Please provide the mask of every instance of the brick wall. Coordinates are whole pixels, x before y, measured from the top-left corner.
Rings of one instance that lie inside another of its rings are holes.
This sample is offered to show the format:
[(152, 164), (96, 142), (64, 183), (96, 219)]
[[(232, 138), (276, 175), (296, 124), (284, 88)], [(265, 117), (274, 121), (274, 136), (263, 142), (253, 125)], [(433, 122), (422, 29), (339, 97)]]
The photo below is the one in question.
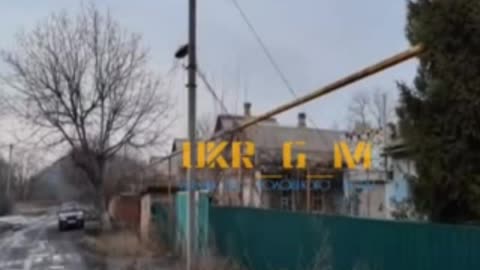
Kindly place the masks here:
[(137, 229), (140, 225), (141, 205), (141, 200), (140, 196), (136, 195), (117, 195), (110, 201), (109, 208), (109, 212), (113, 220), (117, 223), (121, 225)]

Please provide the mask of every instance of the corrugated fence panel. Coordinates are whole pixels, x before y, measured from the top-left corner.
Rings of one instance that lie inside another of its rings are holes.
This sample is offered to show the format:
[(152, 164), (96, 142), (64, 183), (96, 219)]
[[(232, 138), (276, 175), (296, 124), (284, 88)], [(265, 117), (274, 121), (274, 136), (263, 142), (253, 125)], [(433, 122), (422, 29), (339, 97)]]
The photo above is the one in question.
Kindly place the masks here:
[(198, 248), (200, 252), (206, 252), (208, 245), (209, 221), (209, 212), (210, 206), (209, 199), (207, 193), (201, 192), (197, 192), (196, 198), (197, 202), (197, 219), (198, 223), (197, 227), (198, 239)]
[[(196, 201), (197, 209), (195, 210), (197, 215), (196, 219), (197, 225), (195, 233), (197, 237), (197, 249), (201, 252), (205, 251), (208, 244), (209, 220), (209, 208), (210, 210), (208, 195), (204, 192), (196, 191)], [(188, 197), (188, 192), (178, 192), (176, 195), (176, 222), (177, 226), (176, 239), (177, 248), (181, 249), (185, 240), (186, 233), (187, 229), (188, 215), (187, 209)]]
[(152, 219), (153, 223), (155, 226), (155, 232), (158, 233), (161, 240), (170, 247), (173, 248), (175, 247), (175, 240), (176, 242), (175, 236), (176, 228), (175, 230), (174, 210), (172, 206), (168, 204), (159, 202), (154, 202), (151, 207)]
[(474, 227), (373, 220), (334, 216), (314, 215), (273, 210), (251, 209), (252, 208), (211, 207), (210, 212), (210, 223), (214, 238), (215, 248), (223, 255), (237, 259), (250, 269), (259, 270), (287, 269), (298, 270), (302, 269), (365, 270), (422, 270), (480, 269), (480, 229)]
[(176, 219), (177, 229), (176, 238), (179, 243), (177, 243), (178, 245), (184, 242), (186, 229), (187, 227), (187, 194), (185, 193), (180, 193), (180, 192), (176, 194)]

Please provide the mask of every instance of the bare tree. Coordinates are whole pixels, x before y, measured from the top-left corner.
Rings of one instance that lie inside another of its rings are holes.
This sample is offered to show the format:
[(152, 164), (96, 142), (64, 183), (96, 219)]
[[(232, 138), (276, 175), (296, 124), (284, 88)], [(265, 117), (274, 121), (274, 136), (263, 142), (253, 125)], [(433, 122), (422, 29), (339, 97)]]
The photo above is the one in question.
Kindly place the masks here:
[(368, 111), (367, 107), (370, 106), (370, 97), (366, 94), (363, 92), (361, 92), (354, 95), (348, 108), (348, 115), (350, 123), (351, 121), (350, 125), (368, 125), (369, 123)]
[(206, 114), (199, 117), (201, 118), (197, 120), (197, 129), (196, 127), (197, 133), (197, 138), (202, 139), (206, 139), (210, 137), (213, 133), (214, 127), (214, 119), (210, 114)]
[(15, 182), (14, 185), (16, 192), (16, 196), (20, 199), (24, 199), (27, 197), (29, 190), (31, 177), (40, 169), (38, 162), (41, 158), (37, 154), (32, 151), (28, 151), (24, 149), (17, 150), (13, 156), (13, 161), (14, 173), (15, 177), (14, 178)]
[(339, 130), (341, 129), (340, 124), (336, 121), (335, 121), (330, 125), (330, 129), (335, 130)]
[(348, 118), (351, 129), (360, 128), (358, 129), (371, 128), (381, 128), (389, 122), (393, 117), (393, 108), (391, 105), (390, 96), (380, 90), (376, 90), (372, 95), (365, 92), (361, 92), (354, 95), (348, 108)]
[(3, 52), (2, 57), (12, 73), (4, 75), (4, 83), (14, 90), (14, 94), (9, 100), (9, 105), (17, 114), (26, 119), (38, 129), (38, 135), (42, 142), (50, 146), (68, 144), (73, 150), (73, 156), (77, 165), (85, 170), (92, 184), (102, 197), (104, 172), (107, 161), (125, 146), (141, 148), (153, 145), (164, 139), (165, 131), (170, 125), (170, 100), (164, 91), (159, 77), (148, 69), (148, 51), (142, 47), (140, 35), (127, 32), (116, 23), (108, 13), (104, 14), (94, 7), (83, 8), (75, 17), (63, 12), (54, 14), (31, 31), (18, 36), (16, 49)]
[[(125, 156), (119, 156), (109, 161), (109, 163), (105, 172), (105, 186), (104, 190), (105, 194), (107, 200), (111, 199), (114, 195), (124, 192), (134, 191), (135, 192), (140, 191), (135, 188), (142, 184), (141, 181), (145, 178), (144, 174), (146, 165), (139, 160), (137, 160), (133, 157)], [(133, 175), (132, 172), (137, 172)]]

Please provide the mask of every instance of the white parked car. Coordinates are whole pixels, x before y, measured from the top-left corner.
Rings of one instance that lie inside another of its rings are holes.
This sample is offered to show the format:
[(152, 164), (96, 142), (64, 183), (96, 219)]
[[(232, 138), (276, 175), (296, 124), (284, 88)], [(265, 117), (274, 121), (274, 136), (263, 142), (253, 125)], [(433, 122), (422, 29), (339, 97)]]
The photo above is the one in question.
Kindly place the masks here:
[(58, 229), (61, 231), (67, 230), (72, 228), (83, 229), (85, 221), (85, 215), (84, 211), (78, 204), (74, 203), (64, 203), (61, 207), (57, 214), (58, 218)]

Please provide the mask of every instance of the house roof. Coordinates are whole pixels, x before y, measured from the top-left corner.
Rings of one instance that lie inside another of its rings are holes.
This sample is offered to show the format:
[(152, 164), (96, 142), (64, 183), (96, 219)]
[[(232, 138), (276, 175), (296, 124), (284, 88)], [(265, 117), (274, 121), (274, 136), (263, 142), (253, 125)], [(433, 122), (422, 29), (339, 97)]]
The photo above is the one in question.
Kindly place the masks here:
[(335, 130), (323, 129), (317, 129), (305, 127), (280, 126), (276, 125), (267, 125), (262, 124), (249, 128), (246, 132), (247, 138), (255, 142), (257, 148), (270, 149), (278, 149), (282, 148), (283, 144), (290, 141), (294, 142), (299, 141), (306, 143), (302, 148), (303, 151), (318, 152), (332, 152), (334, 143), (343, 137), (344, 132)]
[[(312, 161), (328, 162), (333, 159), (333, 146), (336, 141), (342, 138), (345, 132), (340, 130), (318, 129), (307, 127), (289, 126), (281, 125), (273, 118), (261, 122), (245, 129), (242, 136), (245, 139), (255, 142), (256, 152), (260, 154), (267, 153), (269, 157), (277, 156), (280, 158), (283, 145), (286, 142), (305, 142), (304, 146), (298, 147), (294, 147), (294, 153), (298, 151), (309, 153), (308, 159)], [(234, 115), (220, 115), (217, 119), (215, 128), (215, 132), (219, 132), (233, 128), (235, 124), (240, 124), (245, 121), (249, 120), (249, 117)]]
[[(305, 142), (305, 146), (303, 149), (307, 151), (332, 151), (334, 141), (340, 139), (345, 132), (340, 130), (318, 129), (306, 127), (289, 126), (279, 125), (275, 118), (270, 118), (246, 129), (245, 132), (247, 138), (255, 142), (257, 148), (273, 149), (277, 149), (281, 148), (284, 142), (291, 141), (301, 141)], [(217, 117), (215, 128), (215, 132), (217, 132), (234, 128), (235, 124), (240, 124), (252, 118), (249, 116), (224, 114)]]
[(189, 141), (187, 140), (189, 139), (181, 138), (176, 138), (173, 140), (172, 147), (172, 151), (171, 151), (172, 153), (180, 149), (181, 149), (183, 142)]
[(402, 138), (399, 137), (394, 139), (387, 144), (384, 149), (384, 153), (385, 155), (396, 156), (403, 156), (408, 155), (409, 151), (410, 151), (405, 142)]
[(180, 188), (176, 185), (169, 186), (165, 184), (166, 185), (162, 185), (148, 186), (141, 191), (140, 194), (140, 195), (153, 194), (168, 194), (169, 192), (174, 193), (180, 190)]
[[(307, 159), (318, 161), (331, 161), (333, 158), (333, 147), (335, 142), (343, 138), (346, 131), (326, 129), (319, 129), (307, 127), (289, 126), (279, 125), (276, 119), (272, 118), (247, 128), (243, 133), (247, 140), (254, 141), (257, 153), (267, 152), (276, 155), (281, 154), (282, 147), (285, 142), (305, 142), (304, 146), (298, 147), (294, 147), (294, 153), (298, 151), (309, 153), (316, 153), (319, 155), (309, 155)], [(248, 116), (223, 114), (217, 117), (214, 132), (219, 132), (232, 129), (236, 124), (240, 124), (250, 119)], [(181, 149), (182, 145), (187, 139), (183, 138), (178, 138), (173, 140), (172, 149), (172, 153)]]
[[(234, 128), (236, 124), (237, 125), (245, 122), (248, 120), (252, 119), (254, 117), (250, 117), (242, 115), (223, 114), (219, 114), (216, 120), (214, 131), (214, 132), (218, 132), (220, 130), (228, 130)], [(264, 119), (261, 123), (277, 124), (277, 123), (276, 119), (272, 118), (269, 119), (265, 120)]]

